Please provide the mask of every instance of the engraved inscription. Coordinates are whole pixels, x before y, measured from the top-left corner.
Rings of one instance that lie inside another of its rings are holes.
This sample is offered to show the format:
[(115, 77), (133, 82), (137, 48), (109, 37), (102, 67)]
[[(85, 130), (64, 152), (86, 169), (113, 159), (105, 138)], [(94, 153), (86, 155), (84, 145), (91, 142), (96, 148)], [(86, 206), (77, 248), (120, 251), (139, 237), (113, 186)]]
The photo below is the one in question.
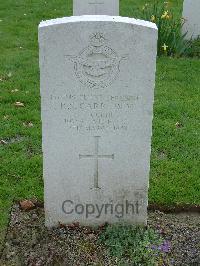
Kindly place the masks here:
[[(130, 124), (127, 119), (127, 113), (134, 113), (140, 98), (139, 96), (135, 95), (118, 95), (90, 94), (72, 94), (68, 94), (60, 95), (55, 95), (53, 94), (49, 95), (50, 99), (49, 110), (55, 110), (59, 111), (61, 123), (63, 123), (67, 130), (68, 130), (80, 133), (86, 132), (90, 132), (94, 134), (100, 134), (104, 132), (123, 132), (127, 131)], [(48, 98), (47, 101), (49, 102)]]
[(49, 95), (50, 99), (50, 109), (57, 110), (60, 114), (61, 123), (63, 123), (67, 130), (68, 130), (80, 133), (86, 132), (90, 132), (94, 134), (100, 134), (104, 132), (123, 132), (127, 131), (130, 124), (127, 119), (127, 113), (134, 113), (138, 103), (139, 103), (140, 96), (132, 95), (114, 95), (106, 94), (108, 95), (100, 94), (69, 94), (71, 93), (63, 95), (55, 95), (53, 94)]
[(100, 2), (90, 1), (89, 4), (90, 5), (94, 6), (94, 11), (95, 9), (94, 13), (95, 15), (98, 14), (98, 9), (100, 5), (104, 4), (104, 2), (100, 1), (102, 2), (98, 1)]
[(99, 159), (110, 159), (114, 160), (114, 154), (110, 155), (100, 155), (99, 152), (99, 142), (100, 136), (94, 136), (95, 142), (95, 150), (94, 154), (90, 155), (81, 155), (80, 153), (79, 158), (80, 159), (94, 159), (95, 163), (94, 176), (94, 188), (99, 189)]
[(65, 56), (68, 58), (74, 63), (74, 70), (76, 75), (80, 82), (90, 88), (100, 88), (107, 87), (116, 77), (119, 73), (120, 69), (119, 70), (120, 61), (126, 58), (126, 56), (118, 56), (116, 52), (111, 48), (105, 45), (106, 39), (102, 33), (96, 33), (91, 35), (90, 42), (89, 46), (84, 49), (80, 52), (78, 56)]

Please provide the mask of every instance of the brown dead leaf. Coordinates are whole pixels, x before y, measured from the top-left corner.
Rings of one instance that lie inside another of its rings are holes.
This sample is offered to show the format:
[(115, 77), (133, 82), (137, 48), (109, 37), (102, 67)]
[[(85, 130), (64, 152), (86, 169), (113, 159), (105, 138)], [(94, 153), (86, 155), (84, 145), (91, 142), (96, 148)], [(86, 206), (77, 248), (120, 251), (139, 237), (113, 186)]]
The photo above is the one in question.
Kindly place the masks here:
[(35, 205), (31, 200), (24, 200), (20, 201), (19, 205), (20, 203), (20, 208), (23, 210), (27, 211), (32, 209), (36, 206)]

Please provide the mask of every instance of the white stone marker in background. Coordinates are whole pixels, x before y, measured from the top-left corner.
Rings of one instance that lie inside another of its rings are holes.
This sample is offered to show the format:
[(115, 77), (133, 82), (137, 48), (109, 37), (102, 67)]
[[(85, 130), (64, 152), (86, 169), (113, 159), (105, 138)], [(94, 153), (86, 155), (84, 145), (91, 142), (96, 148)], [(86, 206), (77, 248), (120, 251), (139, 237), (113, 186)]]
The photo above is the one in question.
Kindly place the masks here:
[(183, 26), (183, 33), (186, 33), (187, 31), (186, 39), (190, 39), (191, 37), (194, 39), (200, 36), (200, 0), (184, 0), (183, 9), (183, 17), (185, 21), (184, 25)]
[(45, 199), (46, 225), (51, 226), (61, 223), (67, 223), (78, 222), (85, 225), (96, 225), (106, 222), (113, 223), (120, 222), (145, 224), (147, 216), (148, 189), (150, 160), (153, 108), (156, 54), (157, 29), (155, 24), (148, 22), (127, 18), (103, 16), (83, 16), (58, 19), (42, 22), (39, 27), (41, 87), (42, 111)]
[(118, 16), (119, 14), (119, 0), (73, 0), (73, 14), (74, 16), (87, 15), (105, 15)]

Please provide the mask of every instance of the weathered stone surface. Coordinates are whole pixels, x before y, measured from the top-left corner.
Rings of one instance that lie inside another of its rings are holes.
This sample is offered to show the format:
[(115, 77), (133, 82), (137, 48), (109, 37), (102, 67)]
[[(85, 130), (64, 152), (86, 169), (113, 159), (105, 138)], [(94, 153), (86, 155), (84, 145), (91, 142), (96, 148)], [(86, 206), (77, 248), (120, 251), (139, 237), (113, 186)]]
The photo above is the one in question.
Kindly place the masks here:
[(73, 14), (74, 16), (87, 15), (105, 15), (118, 16), (119, 14), (119, 0), (73, 0)]
[(190, 39), (191, 38), (196, 39), (199, 35), (200, 37), (200, 0), (184, 0), (183, 9), (183, 17), (185, 21), (184, 25), (183, 26), (183, 33), (186, 33), (187, 31), (186, 39)]
[(41, 87), (43, 138), (45, 196), (46, 225), (51, 226), (56, 225), (60, 222), (69, 224), (75, 222), (87, 225), (96, 225), (106, 222), (113, 223), (120, 222), (145, 224), (147, 215), (148, 189), (150, 161), (153, 108), (156, 53), (157, 29), (155, 24), (148, 22), (127, 18), (103, 16), (81, 16), (52, 20), (41, 23), (39, 27)]

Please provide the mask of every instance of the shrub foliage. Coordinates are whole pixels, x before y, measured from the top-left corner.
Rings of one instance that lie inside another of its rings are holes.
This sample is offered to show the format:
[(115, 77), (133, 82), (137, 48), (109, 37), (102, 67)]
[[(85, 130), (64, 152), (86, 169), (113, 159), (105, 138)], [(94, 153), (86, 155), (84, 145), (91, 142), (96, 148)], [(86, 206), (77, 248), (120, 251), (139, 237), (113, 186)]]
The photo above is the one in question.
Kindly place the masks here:
[(158, 263), (166, 261), (165, 256), (170, 250), (169, 243), (165, 241), (152, 229), (146, 229), (143, 227), (130, 226), (120, 225), (110, 225), (99, 235), (99, 242), (106, 246), (108, 250), (111, 255), (117, 258), (118, 265), (131, 265), (140, 266), (138, 265), (147, 266), (154, 266)]
[(180, 57), (181, 56), (199, 56), (199, 46), (196, 44), (195, 47), (192, 40), (185, 40), (186, 33), (183, 33), (182, 30), (183, 25), (185, 22), (183, 18), (176, 18), (173, 13), (170, 3), (156, 0), (151, 4), (145, 4), (142, 9), (142, 19), (156, 23), (158, 30), (158, 55), (164, 55)]

